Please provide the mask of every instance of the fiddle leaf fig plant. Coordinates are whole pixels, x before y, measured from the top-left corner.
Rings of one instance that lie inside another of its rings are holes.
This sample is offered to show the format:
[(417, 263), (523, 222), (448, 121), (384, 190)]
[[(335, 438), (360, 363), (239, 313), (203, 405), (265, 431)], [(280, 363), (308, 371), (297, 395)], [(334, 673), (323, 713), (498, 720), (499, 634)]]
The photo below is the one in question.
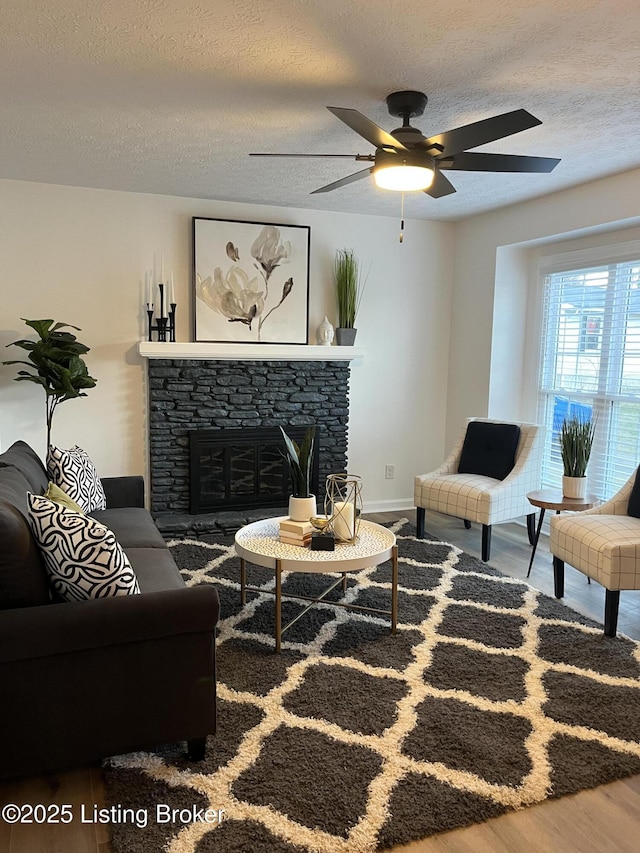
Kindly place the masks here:
[(26, 351), (28, 360), (14, 360), (2, 362), (6, 365), (25, 365), (30, 370), (19, 370), (15, 380), (33, 382), (41, 386), (45, 393), (47, 437), (47, 448), (50, 444), (52, 420), (57, 405), (62, 402), (86, 395), (85, 390), (96, 385), (96, 379), (89, 375), (87, 367), (81, 356), (89, 352), (90, 348), (78, 341), (72, 333), (59, 331), (66, 328), (81, 331), (78, 327), (48, 319), (36, 320), (21, 319), (38, 334), (40, 340), (21, 339), (6, 345), (19, 347)]

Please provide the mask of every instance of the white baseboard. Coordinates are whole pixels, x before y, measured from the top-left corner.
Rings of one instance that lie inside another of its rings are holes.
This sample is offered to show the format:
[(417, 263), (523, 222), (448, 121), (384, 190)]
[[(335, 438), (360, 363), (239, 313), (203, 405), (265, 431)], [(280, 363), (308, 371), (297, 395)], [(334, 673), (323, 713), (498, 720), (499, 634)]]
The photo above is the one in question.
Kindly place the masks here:
[(396, 511), (405, 511), (412, 510), (416, 507), (413, 502), (413, 498), (398, 498), (394, 499), (375, 501), (368, 501), (363, 504), (363, 513), (389, 512)]

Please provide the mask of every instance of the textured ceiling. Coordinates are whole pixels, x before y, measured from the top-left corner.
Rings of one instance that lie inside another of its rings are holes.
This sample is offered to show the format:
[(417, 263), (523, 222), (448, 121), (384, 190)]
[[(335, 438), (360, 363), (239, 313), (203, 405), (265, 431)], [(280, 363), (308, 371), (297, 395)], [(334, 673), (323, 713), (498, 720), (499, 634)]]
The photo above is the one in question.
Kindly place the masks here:
[(325, 109), (326, 105), (356, 108), (388, 131), (401, 123), (386, 112), (385, 95), (398, 89), (419, 89), (430, 96), (425, 114), (412, 122), (428, 136), (512, 109), (526, 108), (544, 124), (478, 150), (563, 158), (553, 173), (538, 175), (447, 173), (459, 192), (436, 201), (422, 193), (407, 195), (405, 211), (408, 217), (451, 220), (640, 166), (640, 6), (637, 0), (453, 0), (449, 2), (380, 0), (117, 0), (1, 0), (0, 51), (0, 178), (5, 178), (316, 209), (399, 216), (399, 195), (378, 189), (368, 179), (319, 196), (309, 192), (364, 167), (348, 160), (249, 159), (249, 151), (372, 154), (373, 148)]

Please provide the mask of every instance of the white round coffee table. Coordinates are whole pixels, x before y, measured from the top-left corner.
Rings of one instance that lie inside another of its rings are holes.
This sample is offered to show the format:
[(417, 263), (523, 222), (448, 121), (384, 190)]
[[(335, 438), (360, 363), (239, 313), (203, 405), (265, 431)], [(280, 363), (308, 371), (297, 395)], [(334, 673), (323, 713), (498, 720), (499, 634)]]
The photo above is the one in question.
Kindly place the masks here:
[[(235, 547), (241, 562), (241, 603), (246, 604), (246, 591), (263, 593), (270, 591), (246, 585), (246, 562), (275, 570), (275, 652), (280, 653), (283, 633), (311, 607), (324, 599), (339, 583), (346, 592), (346, 573), (376, 566), (391, 558), (392, 565), (391, 609), (388, 611), (346, 603), (331, 601), (331, 605), (391, 617), (391, 633), (396, 634), (397, 620), (397, 603), (398, 569), (396, 537), (390, 530), (372, 522), (361, 520), (356, 544), (336, 543), (335, 551), (316, 551), (279, 541), (279, 523), (284, 517), (256, 521), (240, 529), (235, 536)], [(284, 597), (311, 602), (295, 619), (282, 627), (282, 572), (341, 573), (342, 577), (335, 581), (321, 594), (315, 597), (296, 595)]]

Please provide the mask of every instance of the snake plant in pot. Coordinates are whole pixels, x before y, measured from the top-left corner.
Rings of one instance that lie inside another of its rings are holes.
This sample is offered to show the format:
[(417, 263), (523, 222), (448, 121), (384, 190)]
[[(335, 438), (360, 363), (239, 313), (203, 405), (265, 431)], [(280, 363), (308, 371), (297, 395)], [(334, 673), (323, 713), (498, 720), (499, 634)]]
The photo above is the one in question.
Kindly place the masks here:
[(594, 439), (595, 427), (595, 420), (590, 417), (580, 417), (572, 415), (563, 420), (560, 435), (560, 446), (564, 472), (562, 484), (563, 497), (582, 499), (586, 493), (586, 472)]
[(294, 521), (308, 521), (317, 511), (315, 495), (311, 494), (310, 488), (313, 456), (315, 439), (315, 426), (309, 426), (300, 445), (290, 438), (282, 427), (280, 427), (285, 445), (285, 453), (282, 454), (288, 463), (292, 489), (292, 494), (289, 500), (289, 517)]

